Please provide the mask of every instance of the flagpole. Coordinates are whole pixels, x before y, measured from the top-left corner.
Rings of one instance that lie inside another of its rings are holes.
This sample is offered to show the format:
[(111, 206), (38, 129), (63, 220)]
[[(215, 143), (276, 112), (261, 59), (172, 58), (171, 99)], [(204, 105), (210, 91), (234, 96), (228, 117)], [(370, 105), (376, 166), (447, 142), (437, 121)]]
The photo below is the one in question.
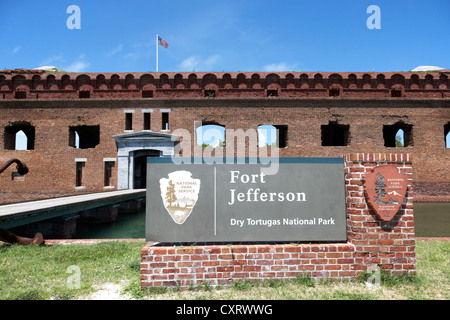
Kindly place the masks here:
[(158, 72), (158, 34), (156, 34), (156, 72)]

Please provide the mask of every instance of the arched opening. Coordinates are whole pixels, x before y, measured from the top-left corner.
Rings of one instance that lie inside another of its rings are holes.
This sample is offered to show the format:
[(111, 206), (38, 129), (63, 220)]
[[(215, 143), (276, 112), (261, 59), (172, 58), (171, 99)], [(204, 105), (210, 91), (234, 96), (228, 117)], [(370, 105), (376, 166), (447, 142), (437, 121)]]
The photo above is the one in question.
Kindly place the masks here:
[(247, 86), (246, 76), (242, 73), (240, 73), (239, 75), (238, 73), (236, 80), (236, 84), (238, 88), (246, 88)]
[(28, 139), (25, 133), (21, 130), (17, 132), (15, 136), (15, 150), (27, 150)]
[(398, 147), (404, 147), (404, 131), (401, 129), (399, 129), (396, 134), (395, 139), (395, 146)]
[(35, 128), (29, 123), (24, 121), (22, 122), (16, 122), (9, 125), (5, 127), (4, 134), (4, 148), (8, 150), (34, 150), (35, 132)]
[(98, 74), (96, 78), (96, 84), (95, 82), (96, 88), (97, 89), (103, 89), (101, 90), (107, 89), (106, 79), (104, 75), (102, 74)]
[(174, 76), (174, 88), (180, 89), (184, 89), (185, 87), (183, 77), (183, 75), (179, 73)]
[(125, 78), (125, 88), (131, 90), (137, 89), (136, 88), (134, 75), (130, 74), (128, 74)]
[(74, 132), (75, 137), (73, 138), (75, 138), (74, 145), (75, 148), (78, 149), (80, 148), (80, 139), (79, 135), (77, 131)]
[(261, 88), (260, 78), (259, 74), (256, 74), (256, 73), (251, 76), (251, 87), (255, 89), (257, 89)]
[(383, 129), (384, 147), (405, 147), (412, 146), (413, 144), (412, 129), (412, 125), (409, 125), (402, 122), (398, 122), (392, 125), (383, 125)]
[(206, 124), (196, 128), (197, 146), (198, 145), (205, 147), (225, 147), (225, 126), (218, 124)]
[(314, 88), (323, 88), (323, 76), (319, 73), (314, 75)]

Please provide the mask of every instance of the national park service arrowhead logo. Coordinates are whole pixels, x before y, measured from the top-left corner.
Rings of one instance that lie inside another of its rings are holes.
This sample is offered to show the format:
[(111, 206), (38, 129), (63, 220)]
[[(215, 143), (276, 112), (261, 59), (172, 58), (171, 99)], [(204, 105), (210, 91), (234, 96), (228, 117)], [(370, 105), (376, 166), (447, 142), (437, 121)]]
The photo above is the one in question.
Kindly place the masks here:
[(192, 175), (189, 171), (185, 171), (176, 171), (168, 174), (168, 178), (160, 178), (160, 184), (161, 196), (165, 207), (175, 223), (180, 224), (184, 223), (191, 213), (198, 199), (200, 187), (200, 179), (192, 179)]
[(364, 189), (366, 198), (369, 204), (378, 216), (384, 221), (390, 221), (398, 211), (403, 202), (406, 194), (407, 184), (407, 176), (399, 173), (397, 167), (386, 165), (388, 166), (381, 166), (374, 168), (373, 172), (365, 175), (364, 178)]

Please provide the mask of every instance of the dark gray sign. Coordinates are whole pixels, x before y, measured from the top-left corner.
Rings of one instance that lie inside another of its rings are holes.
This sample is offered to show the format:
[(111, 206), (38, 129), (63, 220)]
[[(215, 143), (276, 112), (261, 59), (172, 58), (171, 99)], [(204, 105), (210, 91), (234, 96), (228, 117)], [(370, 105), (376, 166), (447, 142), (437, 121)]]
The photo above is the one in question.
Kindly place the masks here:
[(195, 161), (184, 161), (190, 163), (176, 164), (172, 163), (171, 158), (147, 158), (147, 198), (146, 221), (146, 240), (162, 242), (218, 242), (251, 241), (346, 241), (346, 224), (344, 167), (342, 158), (279, 158), (279, 166), (276, 174), (267, 174), (263, 169), (266, 165), (259, 163), (253, 163), (247, 158), (245, 163), (233, 163), (213, 164)]

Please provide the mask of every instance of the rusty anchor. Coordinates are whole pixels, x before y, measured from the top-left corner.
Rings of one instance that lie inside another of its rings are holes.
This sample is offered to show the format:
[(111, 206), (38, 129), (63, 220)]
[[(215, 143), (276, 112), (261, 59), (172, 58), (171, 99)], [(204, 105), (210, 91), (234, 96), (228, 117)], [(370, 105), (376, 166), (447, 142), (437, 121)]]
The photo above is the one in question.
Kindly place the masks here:
[[(13, 244), (13, 243), (26, 244), (41, 244), (45, 243), (45, 242), (41, 233), (36, 233), (33, 238), (29, 238), (16, 235), (6, 229), (0, 228), (0, 241), (1, 241)], [(20, 175), (26, 175), (29, 171), (28, 167), (18, 159), (15, 158), (8, 161), (2, 166), (0, 168), (0, 174), (4, 171), (11, 165), (16, 162), (17, 166), (16, 167)]]

